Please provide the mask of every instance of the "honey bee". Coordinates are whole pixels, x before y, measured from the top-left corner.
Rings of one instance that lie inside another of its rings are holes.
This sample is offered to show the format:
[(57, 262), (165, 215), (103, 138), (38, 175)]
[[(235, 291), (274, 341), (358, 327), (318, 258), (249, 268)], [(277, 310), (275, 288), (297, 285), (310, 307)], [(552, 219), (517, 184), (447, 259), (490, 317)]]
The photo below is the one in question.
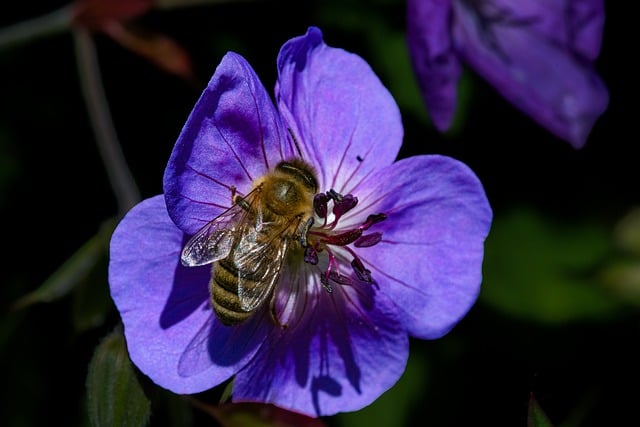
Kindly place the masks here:
[(274, 291), (289, 249), (298, 240), (304, 245), (306, 233), (313, 221), (313, 198), (319, 188), (316, 174), (312, 167), (300, 159), (279, 162), (273, 169), (255, 182), (250, 193), (243, 197), (236, 194), (232, 187), (232, 207), (206, 224), (193, 235), (182, 250), (181, 261), (184, 266), (199, 266), (212, 263), (212, 277), (209, 283), (211, 305), (220, 321), (227, 326), (242, 323), (269, 299), (274, 320), (278, 322), (274, 312)]

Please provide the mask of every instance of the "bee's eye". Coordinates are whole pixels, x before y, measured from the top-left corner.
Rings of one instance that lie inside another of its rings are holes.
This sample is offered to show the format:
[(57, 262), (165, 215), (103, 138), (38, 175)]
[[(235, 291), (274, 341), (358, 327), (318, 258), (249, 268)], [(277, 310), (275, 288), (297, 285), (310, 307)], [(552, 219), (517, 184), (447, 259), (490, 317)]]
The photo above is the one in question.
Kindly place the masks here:
[(313, 193), (317, 192), (318, 184), (314, 172), (309, 168), (311, 167), (300, 161), (282, 161), (276, 167), (276, 169), (291, 176), (303, 185)]

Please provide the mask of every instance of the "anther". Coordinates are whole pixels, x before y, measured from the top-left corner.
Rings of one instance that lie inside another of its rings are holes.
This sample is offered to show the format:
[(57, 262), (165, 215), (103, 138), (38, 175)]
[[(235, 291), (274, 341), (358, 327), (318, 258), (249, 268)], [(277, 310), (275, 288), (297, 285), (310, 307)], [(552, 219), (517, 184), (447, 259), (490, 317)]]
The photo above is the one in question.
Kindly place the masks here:
[(345, 213), (352, 209), (357, 205), (358, 201), (357, 197), (350, 194), (346, 195), (341, 197), (341, 200), (337, 201), (334, 201), (334, 206), (333, 211), (335, 218), (335, 222)]
[(369, 247), (373, 246), (379, 242), (380, 242), (383, 234), (379, 232), (375, 232), (370, 234), (361, 236), (353, 243), (355, 247), (359, 247), (360, 248), (365, 247)]
[(333, 293), (333, 289), (329, 282), (327, 277), (325, 274), (321, 274), (320, 276), (320, 280), (322, 285), (328, 293)]
[(371, 283), (372, 279), (370, 270), (366, 269), (364, 265), (360, 259), (355, 256), (351, 263), (351, 265), (359, 280), (369, 283)]
[(320, 218), (326, 218), (328, 211), (328, 206), (327, 206), (329, 198), (328, 194), (323, 193), (319, 193), (314, 196), (313, 202), (314, 210), (316, 214)]
[(317, 265), (319, 260), (318, 259), (318, 254), (316, 249), (310, 246), (305, 247), (304, 256), (304, 261), (312, 265)]
[(382, 213), (377, 213), (379, 214), (370, 214), (367, 218), (365, 222), (361, 226), (363, 230), (366, 230), (375, 224), (383, 221), (387, 218), (386, 214)]
[(335, 282), (341, 285), (352, 285), (353, 283), (350, 277), (344, 275), (340, 273), (334, 272), (336, 271), (331, 271), (329, 274), (329, 278)]

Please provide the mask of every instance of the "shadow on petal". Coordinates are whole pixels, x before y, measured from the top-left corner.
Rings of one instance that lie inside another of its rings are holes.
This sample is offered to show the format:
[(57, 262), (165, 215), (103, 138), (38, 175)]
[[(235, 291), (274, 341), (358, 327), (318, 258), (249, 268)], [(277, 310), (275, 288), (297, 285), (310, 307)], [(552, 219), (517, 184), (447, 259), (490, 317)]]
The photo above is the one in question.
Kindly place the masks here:
[[(264, 339), (265, 329), (255, 318), (240, 325), (228, 327), (219, 322), (210, 306), (209, 282), (211, 278), (212, 264), (198, 267), (186, 267), (182, 266), (177, 255), (174, 270), (172, 287), (168, 298), (161, 312), (159, 321), (161, 328), (167, 330), (181, 323), (183, 328), (191, 338), (179, 357), (178, 374), (182, 377), (190, 377), (201, 373), (213, 366), (227, 368), (244, 364), (253, 354)], [(183, 239), (182, 246), (187, 242), (186, 235)]]
[(195, 311), (207, 301), (209, 297), (207, 284), (210, 276), (210, 267), (208, 266), (189, 268), (184, 267), (178, 264), (175, 271), (173, 287), (160, 316), (160, 325), (163, 329), (167, 329), (189, 317)]
[(333, 378), (329, 376), (323, 375), (324, 376), (313, 377), (311, 383), (311, 389), (313, 404), (315, 410), (317, 414), (321, 414), (320, 406), (319, 401), (319, 394), (324, 393), (328, 394), (333, 397), (339, 397), (342, 393), (342, 385)]
[(355, 391), (359, 394), (361, 393), (361, 371), (356, 361), (349, 331), (346, 327), (340, 327), (338, 328), (327, 328), (327, 332), (336, 348), (344, 365), (346, 377)]
[(244, 365), (253, 355), (265, 338), (267, 333), (264, 325), (257, 321), (255, 317), (246, 323), (234, 326), (225, 326), (216, 317), (208, 303), (202, 309), (210, 313), (208, 319), (197, 332), (181, 356), (178, 367), (179, 374), (186, 377), (199, 374), (214, 365), (223, 368), (239, 366)]
[[(311, 345), (312, 334), (309, 334), (298, 337), (295, 341), (295, 346), (293, 342), (284, 344), (284, 342), (280, 345), (285, 345), (289, 344), (293, 350), (294, 356), (294, 365), (296, 382), (303, 388), (308, 382), (310, 367), (310, 360), (309, 349)], [(283, 341), (293, 341), (289, 335), (287, 340), (286, 336), (284, 336)]]
[[(318, 297), (318, 303), (310, 311), (315, 312), (310, 317), (308, 310), (297, 314), (301, 316), (300, 324), (305, 326), (297, 328), (303, 333), (283, 334), (282, 339), (290, 342), (278, 344), (293, 349), (293, 359), (297, 383), (302, 387), (307, 387), (310, 373), (315, 370), (318, 375), (313, 375), (310, 386), (314, 405), (317, 401), (318, 392), (326, 392), (332, 396), (339, 396), (342, 392), (342, 387), (336, 378), (331, 377), (330, 371), (335, 375), (336, 370), (331, 368), (337, 361), (338, 366), (342, 366), (348, 382), (359, 395), (361, 388), (361, 372), (355, 357), (349, 324), (352, 320), (348, 318), (349, 304), (353, 304), (346, 292), (341, 292), (332, 297), (322, 291)], [(366, 311), (373, 307), (374, 292), (372, 287), (364, 285), (357, 295), (357, 304)], [(315, 367), (310, 364), (314, 358), (317, 362)], [(334, 382), (338, 388), (331, 386)]]
[[(319, 283), (314, 284), (320, 292), (298, 296), (306, 300), (296, 305), (294, 317), (290, 318), (286, 329), (273, 328), (250, 363), (236, 375), (234, 387), (234, 401), (264, 401), (315, 416), (331, 415), (340, 412), (360, 409), (369, 404), (396, 381), (404, 369), (408, 352), (408, 341), (406, 333), (395, 315), (395, 305), (376, 291), (374, 285), (359, 282), (352, 285), (335, 288), (333, 293), (325, 292)], [(267, 324), (268, 314), (263, 319)]]

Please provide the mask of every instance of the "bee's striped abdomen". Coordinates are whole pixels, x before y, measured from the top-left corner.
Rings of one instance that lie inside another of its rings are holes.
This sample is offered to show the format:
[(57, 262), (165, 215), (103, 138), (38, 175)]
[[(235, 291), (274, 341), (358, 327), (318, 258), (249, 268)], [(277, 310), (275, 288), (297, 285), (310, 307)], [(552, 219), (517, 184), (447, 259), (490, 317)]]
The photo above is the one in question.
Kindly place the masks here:
[(251, 291), (257, 287), (263, 286), (261, 278), (264, 271), (253, 271), (239, 270), (231, 256), (214, 263), (212, 279), (210, 284), (211, 300), (215, 312), (223, 324), (227, 325), (231, 325), (239, 323), (247, 319), (256, 309), (248, 311), (242, 307), (239, 295), (238, 284), (239, 279), (242, 278), (243, 288), (244, 291)]

